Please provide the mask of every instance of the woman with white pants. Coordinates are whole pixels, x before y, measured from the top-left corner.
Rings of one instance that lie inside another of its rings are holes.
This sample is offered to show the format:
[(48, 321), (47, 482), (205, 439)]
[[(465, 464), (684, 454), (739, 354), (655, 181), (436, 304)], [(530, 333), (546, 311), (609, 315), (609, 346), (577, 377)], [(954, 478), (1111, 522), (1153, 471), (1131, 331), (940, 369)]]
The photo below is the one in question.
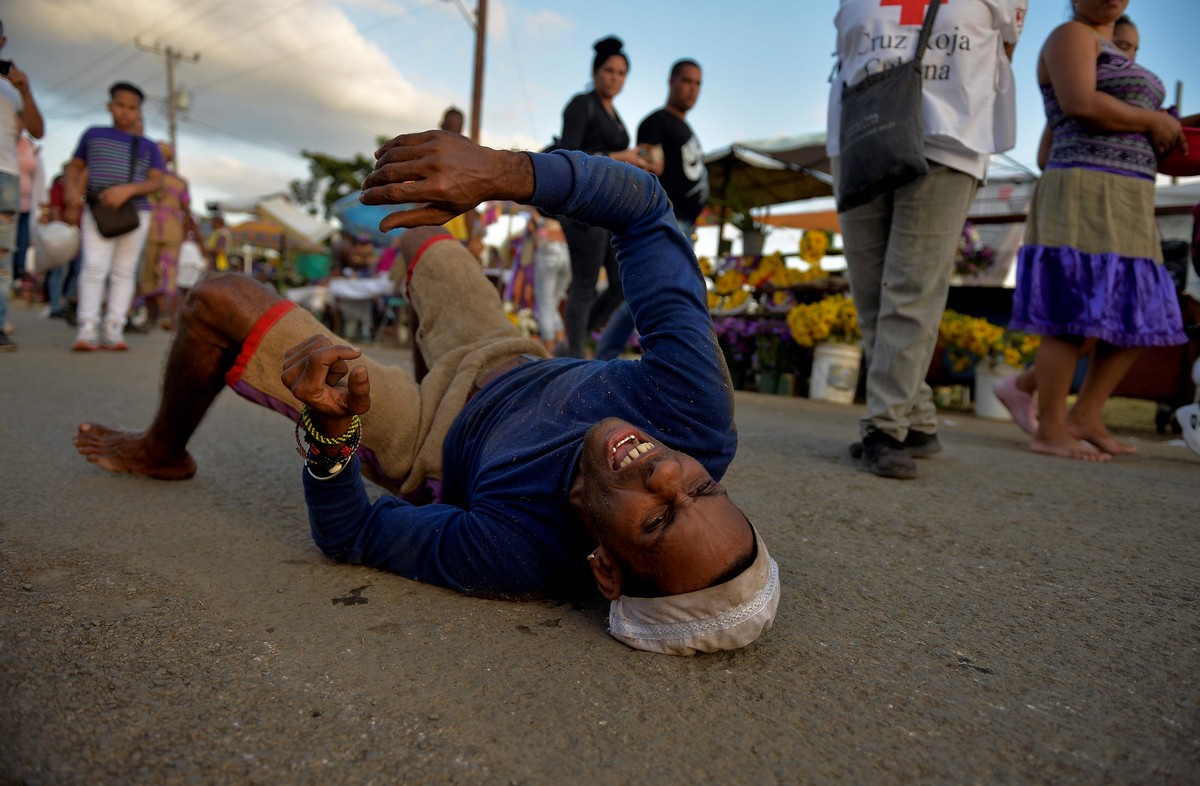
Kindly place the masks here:
[[(82, 261), (78, 285), (78, 336), (73, 348), (77, 351), (92, 351), (100, 346), (112, 350), (127, 350), (123, 335), (128, 312), (134, 293), (137, 268), (149, 228), (149, 213), (138, 210), (139, 223), (137, 229), (114, 238), (106, 238), (101, 235), (90, 210), (84, 210), (81, 225)], [(108, 285), (106, 307), (104, 301), (106, 281)], [(102, 306), (105, 314), (101, 323)]]
[[(78, 285), (78, 334), (73, 347), (74, 351), (128, 350), (123, 335), (127, 313), (133, 296), (137, 266), (149, 228), (147, 196), (161, 187), (165, 166), (157, 145), (140, 134), (142, 91), (131, 83), (119, 82), (111, 86), (108, 107), (113, 119), (112, 127), (90, 127), (82, 137), (67, 170), (65, 218), (70, 224), (83, 206), (85, 192), (90, 195), (89, 204), (117, 209), (132, 200), (137, 209), (138, 227), (123, 234), (106, 238), (101, 234), (91, 208), (84, 210), (81, 223), (82, 262)], [(101, 324), (101, 309), (108, 283), (106, 312)]]

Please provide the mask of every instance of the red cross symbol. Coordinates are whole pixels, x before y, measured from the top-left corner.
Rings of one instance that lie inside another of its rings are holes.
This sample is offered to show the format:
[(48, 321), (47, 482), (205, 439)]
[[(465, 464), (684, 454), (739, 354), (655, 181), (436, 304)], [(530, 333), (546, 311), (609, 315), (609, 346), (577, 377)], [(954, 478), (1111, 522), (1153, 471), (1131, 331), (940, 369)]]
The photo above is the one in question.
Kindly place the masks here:
[[(896, 6), (901, 6), (901, 13), (899, 23), (903, 25), (921, 25), (924, 20), (924, 16), (930, 0), (880, 0), (881, 7)], [(941, 0), (943, 5), (949, 0)]]

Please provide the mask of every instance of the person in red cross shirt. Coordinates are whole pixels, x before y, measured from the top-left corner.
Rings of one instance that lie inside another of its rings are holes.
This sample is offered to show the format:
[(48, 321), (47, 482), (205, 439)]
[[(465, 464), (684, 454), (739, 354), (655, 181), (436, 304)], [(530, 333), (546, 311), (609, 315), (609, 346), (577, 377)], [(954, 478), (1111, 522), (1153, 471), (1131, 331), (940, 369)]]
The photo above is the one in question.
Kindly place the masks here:
[[(850, 452), (869, 472), (892, 479), (917, 477), (916, 459), (941, 451), (931, 387), (925, 381), (947, 297), (957, 242), (979, 183), (984, 179), (991, 154), (1011, 148), (1015, 140), (1015, 97), (1010, 61), (1022, 24), (1027, 0), (942, 0), (922, 63), (924, 85), (920, 108), (929, 173), (859, 206), (839, 212), (851, 288), (863, 334), (867, 369), (867, 412), (860, 422), (860, 440), (850, 445)], [(928, 0), (841, 0), (835, 19), (839, 71), (832, 85), (829, 107), (827, 145), (837, 182), (840, 169), (839, 132), (842, 124), (855, 119), (841, 117), (842, 88), (914, 60), (917, 39), (929, 5)]]

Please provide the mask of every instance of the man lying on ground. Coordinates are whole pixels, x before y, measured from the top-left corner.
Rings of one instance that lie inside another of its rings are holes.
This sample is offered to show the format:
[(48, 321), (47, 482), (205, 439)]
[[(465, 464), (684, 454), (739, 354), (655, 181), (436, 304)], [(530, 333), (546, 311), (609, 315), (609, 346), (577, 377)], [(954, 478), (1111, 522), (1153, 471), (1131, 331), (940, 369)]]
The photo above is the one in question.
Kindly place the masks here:
[[(473, 594), (512, 597), (575, 592), (590, 576), (610, 604), (611, 635), (639, 649), (679, 654), (744, 647), (772, 624), (779, 598), (778, 569), (755, 530), (718, 482), (736, 452), (732, 389), (706, 307), (705, 287), (690, 245), (676, 227), (670, 204), (653, 176), (610, 159), (563, 151), (538, 154), (491, 150), (444, 131), (399, 136), (381, 148), (361, 199), (368, 204), (428, 203), (388, 217), (382, 229), (438, 224), (486, 200), (513, 200), (612, 229), (623, 283), (645, 351), (640, 361), (550, 360), (539, 341), (523, 338), (503, 313), (496, 290), (467, 251), (440, 228), (407, 229), (401, 250), (408, 263), (406, 294), (420, 320), (416, 340), (430, 370), (419, 386), (404, 370), (375, 363), (327, 332), (308, 314), (241, 275), (214, 276), (194, 288), (167, 362), (159, 412), (146, 432), (134, 432), (83, 423), (76, 436), (77, 449), (90, 461), (112, 471), (169, 479), (190, 478), (196, 467), (185, 446), (223, 385), (297, 420), (298, 446), (307, 459), (303, 480), (314, 540), (328, 556)], [(400, 494), (369, 501), (359, 472)]]

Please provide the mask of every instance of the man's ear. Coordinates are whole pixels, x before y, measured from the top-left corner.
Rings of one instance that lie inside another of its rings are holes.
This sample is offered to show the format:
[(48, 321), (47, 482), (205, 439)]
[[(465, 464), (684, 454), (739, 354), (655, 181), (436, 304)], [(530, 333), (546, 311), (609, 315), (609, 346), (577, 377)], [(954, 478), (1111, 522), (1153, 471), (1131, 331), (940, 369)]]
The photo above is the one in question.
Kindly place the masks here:
[(590, 555), (588, 561), (596, 581), (598, 589), (602, 595), (610, 600), (617, 600), (621, 594), (622, 579), (620, 570), (615, 561), (610, 558), (604, 547), (600, 546)]

